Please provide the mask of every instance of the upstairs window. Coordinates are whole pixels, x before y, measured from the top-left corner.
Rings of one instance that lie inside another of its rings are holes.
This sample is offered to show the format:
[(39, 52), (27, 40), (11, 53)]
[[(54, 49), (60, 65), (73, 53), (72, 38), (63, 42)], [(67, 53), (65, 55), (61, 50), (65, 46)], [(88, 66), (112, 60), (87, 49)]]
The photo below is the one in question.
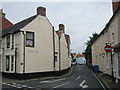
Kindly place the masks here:
[(29, 47), (34, 47), (34, 32), (26, 32), (26, 46)]
[(10, 36), (9, 34), (6, 38), (7, 49), (8, 48), (10, 48)]
[(12, 35), (12, 49), (14, 49), (14, 35)]

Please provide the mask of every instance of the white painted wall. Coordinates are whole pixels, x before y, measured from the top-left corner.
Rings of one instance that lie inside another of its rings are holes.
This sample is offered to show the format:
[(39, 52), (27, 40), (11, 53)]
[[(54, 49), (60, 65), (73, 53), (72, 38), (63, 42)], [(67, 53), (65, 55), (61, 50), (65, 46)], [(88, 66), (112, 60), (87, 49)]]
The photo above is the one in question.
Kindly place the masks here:
[(57, 61), (55, 63), (55, 70), (58, 71), (59, 71), (59, 38), (57, 34), (55, 33), (57, 32), (54, 32), (55, 42), (55, 52), (58, 52), (58, 54), (56, 54), (57, 58)]
[[(23, 31), (15, 34), (15, 48), (13, 49), (14, 50), (8, 49), (6, 47), (6, 41), (4, 37), (3, 40), (3, 47), (5, 48), (3, 57), (4, 55), (2, 62), (3, 60), (3, 72), (11, 73), (15, 73), (12, 71), (6, 71), (6, 64), (5, 55), (9, 55), (11, 54), (10, 53), (15, 51), (15, 49), (16, 47), (17, 48), (16, 65), (16, 73), (22, 74), (24, 69), (24, 37), (23, 32), (26, 35), (26, 31), (29, 31), (34, 32), (35, 36), (34, 47), (25, 47), (25, 73), (31, 73), (42, 72), (55, 71), (53, 70), (58, 71), (60, 70), (59, 67), (59, 40), (58, 36), (54, 30), (55, 44), (55, 52), (58, 52), (57, 56), (58, 58), (58, 59), (55, 63), (55, 67), (54, 69), (53, 48), (53, 29), (51, 24), (47, 18), (39, 15), (38, 17), (37, 17), (31, 22), (23, 28), (20, 30)], [(70, 63), (70, 58), (68, 56), (68, 50), (66, 41), (65, 36), (63, 33), (60, 40), (61, 54), (61, 63), (60, 61), (61, 66), (61, 70), (62, 70), (69, 68), (71, 64)], [(14, 55), (15, 57), (15, 53), (13, 53), (10, 55)], [(26, 36), (25, 38), (26, 41)], [(15, 66), (15, 61), (14, 64)]]
[(27, 73), (38, 72), (42, 72), (53, 71), (53, 32), (52, 27), (47, 18), (39, 15), (38, 17), (22, 29), (24, 31), (31, 31), (35, 33), (35, 47), (26, 47), (25, 50), (25, 72)]
[(68, 55), (68, 50), (66, 41), (65, 36), (65, 34), (63, 33), (60, 40), (60, 44), (61, 56), (61, 70), (63, 70), (69, 68), (71, 64), (70, 61), (70, 57)]
[(16, 60), (17, 66), (16, 64), (17, 68), (16, 66), (16, 72), (19, 73), (23, 73), (23, 65), (20, 64), (25, 62), (23, 62), (23, 54), (24, 50), (23, 52), (24, 44), (24, 37), (22, 32), (15, 34), (15, 46), (17, 49), (17, 53)]

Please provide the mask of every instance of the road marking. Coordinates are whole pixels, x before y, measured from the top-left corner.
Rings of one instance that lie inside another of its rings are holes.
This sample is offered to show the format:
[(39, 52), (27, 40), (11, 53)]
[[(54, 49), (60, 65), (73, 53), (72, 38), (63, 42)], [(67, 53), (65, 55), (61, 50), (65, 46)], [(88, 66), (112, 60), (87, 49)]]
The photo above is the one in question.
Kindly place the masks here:
[(5, 85), (11, 86), (11, 84), (7, 84)]
[(30, 86), (29, 86), (28, 88), (34, 88)]
[(75, 79), (76, 80), (77, 80), (82, 76), (80, 76)]
[(15, 85), (11, 85), (11, 87), (18, 87)]
[(80, 83), (79, 87), (80, 85), (82, 88), (83, 84), (87, 81), (84, 80)]
[(80, 84), (79, 86), (83, 88), (87, 88), (89, 86), (86, 85), (82, 85), (85, 84), (86, 81), (84, 79)]
[(15, 84), (17, 83), (13, 83), (11, 84)]
[(19, 88), (35, 88), (33, 87), (24, 85), (15, 83), (10, 83), (12, 84), (6, 83), (1, 83), (4, 84), (8, 86)]
[(87, 88), (89, 86), (85, 85), (81, 88)]
[(17, 86), (21, 86), (21, 84), (16, 84)]
[(21, 87), (15, 87), (18, 88), (23, 88)]
[(105, 90), (106, 90), (103, 84), (102, 83), (94, 73), (93, 74), (99, 82), (103, 88)]
[(27, 87), (29, 86), (23, 85), (21, 86), (23, 87)]
[(8, 84), (6, 83), (1, 83), (4, 84)]
[(65, 83), (60, 85), (58, 85), (52, 88), (56, 88), (69, 84), (69, 82)]
[(64, 79), (59, 79), (55, 80), (51, 81), (53, 80), (49, 81), (42, 81), (39, 83), (50, 83), (59, 81), (64, 80), (67, 78), (62, 78)]

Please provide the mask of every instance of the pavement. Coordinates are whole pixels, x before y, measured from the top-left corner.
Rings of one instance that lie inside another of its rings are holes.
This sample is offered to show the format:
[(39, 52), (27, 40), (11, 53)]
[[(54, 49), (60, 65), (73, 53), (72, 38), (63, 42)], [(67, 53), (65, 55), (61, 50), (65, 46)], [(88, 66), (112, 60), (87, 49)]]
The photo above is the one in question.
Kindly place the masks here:
[(108, 87), (105, 88), (108, 88), (110, 90), (114, 89), (117, 90), (115, 89), (120, 90), (120, 83), (119, 79), (117, 83), (116, 80), (111, 77), (110, 75), (102, 73), (103, 72), (98, 72), (94, 74), (96, 74), (96, 75), (101, 81), (103, 83)]

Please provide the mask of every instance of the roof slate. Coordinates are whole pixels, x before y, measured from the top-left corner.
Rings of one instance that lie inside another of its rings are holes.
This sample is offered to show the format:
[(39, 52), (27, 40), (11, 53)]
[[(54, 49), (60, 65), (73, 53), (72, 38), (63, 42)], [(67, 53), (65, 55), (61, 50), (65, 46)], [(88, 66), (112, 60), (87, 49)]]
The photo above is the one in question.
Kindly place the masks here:
[(22, 28), (28, 24), (35, 19), (37, 15), (35, 15), (33, 16), (28, 18), (12, 26), (2, 30), (2, 37), (5, 37), (3, 36), (7, 35), (11, 33), (14, 33), (19, 32), (21, 28)]

